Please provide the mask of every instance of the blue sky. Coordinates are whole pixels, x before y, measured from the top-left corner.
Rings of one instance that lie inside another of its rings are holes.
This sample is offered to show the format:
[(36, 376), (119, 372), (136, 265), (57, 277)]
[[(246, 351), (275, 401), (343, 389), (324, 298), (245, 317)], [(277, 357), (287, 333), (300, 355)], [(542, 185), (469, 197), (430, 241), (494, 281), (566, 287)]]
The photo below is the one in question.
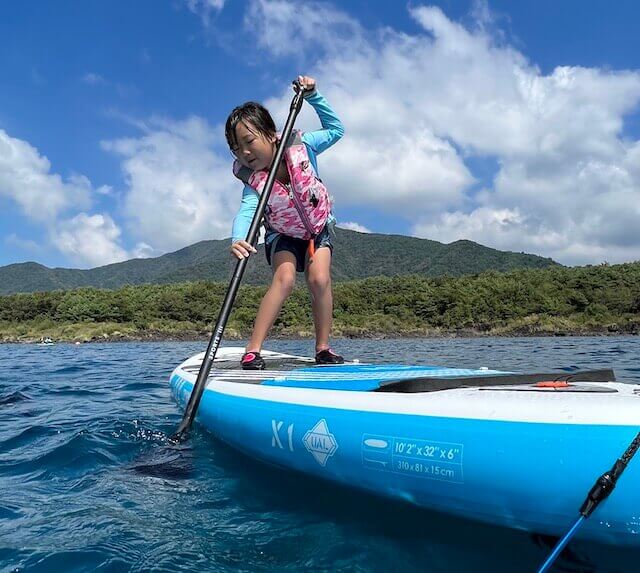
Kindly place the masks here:
[[(409, 234), (446, 242), (465, 237), (496, 248), (537, 253), (570, 264), (630, 261), (640, 257), (640, 35), (636, 33), (640, 7), (632, 1), (430, 2), (357, 1), (336, 3), (277, 0), (138, 0), (134, 2), (7, 2), (0, 4), (0, 30), (5, 47), (0, 56), (0, 265), (31, 260), (51, 266), (90, 267), (138, 256), (156, 256), (203, 239), (228, 237), (241, 190), (231, 173), (222, 127), (230, 108), (249, 99), (261, 100), (283, 121), (290, 96), (289, 81), (301, 72), (313, 75), (347, 127), (345, 138), (320, 158), (320, 171), (336, 200), (335, 212), (342, 225), (365, 231)], [(299, 126), (311, 130), (318, 124), (306, 109)]]

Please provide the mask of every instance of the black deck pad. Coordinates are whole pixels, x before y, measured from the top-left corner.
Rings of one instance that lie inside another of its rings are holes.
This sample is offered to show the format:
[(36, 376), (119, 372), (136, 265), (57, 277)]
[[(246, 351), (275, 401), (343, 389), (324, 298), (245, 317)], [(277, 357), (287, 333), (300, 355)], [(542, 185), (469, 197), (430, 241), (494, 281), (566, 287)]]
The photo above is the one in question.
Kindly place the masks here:
[[(584, 371), (523, 374), (511, 374), (487, 376), (449, 378), (434, 378), (424, 377), (384, 382), (375, 392), (384, 392), (412, 393), (438, 391), (459, 388), (474, 387), (530, 385), (546, 381), (566, 381), (572, 384), (580, 382), (615, 382), (615, 375), (612, 369)], [(584, 387), (580, 388), (576, 386), (577, 391), (585, 391)], [(593, 389), (591, 391), (602, 391)]]

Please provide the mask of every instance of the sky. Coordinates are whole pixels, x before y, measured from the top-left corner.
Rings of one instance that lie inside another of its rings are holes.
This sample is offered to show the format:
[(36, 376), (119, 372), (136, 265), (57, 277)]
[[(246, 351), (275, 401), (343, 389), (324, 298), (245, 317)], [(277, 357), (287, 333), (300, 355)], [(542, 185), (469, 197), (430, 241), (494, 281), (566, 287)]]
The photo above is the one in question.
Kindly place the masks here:
[[(290, 81), (301, 74), (312, 76), (346, 127), (343, 139), (319, 157), (320, 175), (334, 197), (338, 225), (360, 231), (410, 235), (445, 242), (468, 239), (497, 249), (542, 254), (568, 266), (640, 260), (640, 36), (637, 32), (640, 4), (631, 0), (436, 1), (361, 0), (330, 2), (275, 0), (58, 0), (0, 2), (0, 256), (0, 265), (34, 260), (51, 267), (89, 268), (133, 258), (159, 256), (202, 240), (228, 238), (243, 188), (231, 173), (232, 160), (224, 139), (224, 122), (232, 108), (248, 100), (263, 101), (281, 127), (292, 96)], [(305, 106), (296, 126), (306, 131), (320, 126), (311, 106)]]

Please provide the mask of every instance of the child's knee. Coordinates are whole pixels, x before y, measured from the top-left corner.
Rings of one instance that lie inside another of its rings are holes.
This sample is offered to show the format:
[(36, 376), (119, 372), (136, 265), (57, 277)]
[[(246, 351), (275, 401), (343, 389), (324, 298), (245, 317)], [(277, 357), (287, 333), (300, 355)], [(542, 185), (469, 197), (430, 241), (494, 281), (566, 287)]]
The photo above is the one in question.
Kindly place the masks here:
[(330, 274), (326, 274), (322, 273), (308, 277), (308, 285), (310, 289), (314, 292), (322, 293), (331, 288), (331, 279)]
[(295, 283), (295, 273), (281, 272), (283, 273), (276, 273), (273, 278), (272, 286), (278, 289), (280, 293), (284, 296), (289, 296), (293, 290)]

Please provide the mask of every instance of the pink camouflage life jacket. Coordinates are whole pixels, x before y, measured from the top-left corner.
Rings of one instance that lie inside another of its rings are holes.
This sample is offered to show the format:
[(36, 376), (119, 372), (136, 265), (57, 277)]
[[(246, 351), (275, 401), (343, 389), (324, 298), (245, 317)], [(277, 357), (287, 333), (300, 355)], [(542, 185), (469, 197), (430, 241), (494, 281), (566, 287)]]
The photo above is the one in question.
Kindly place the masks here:
[[(290, 180), (290, 185), (285, 185), (276, 179), (265, 212), (265, 218), (267, 227), (285, 235), (310, 241), (323, 230), (331, 211), (331, 202), (327, 189), (316, 175), (310, 162), (306, 146), (302, 140), (302, 133), (294, 129), (285, 148), (284, 157)], [(260, 194), (264, 188), (268, 175), (268, 170), (254, 171), (242, 165), (236, 160), (233, 166), (234, 175)], [(310, 243), (310, 254), (314, 251)]]

